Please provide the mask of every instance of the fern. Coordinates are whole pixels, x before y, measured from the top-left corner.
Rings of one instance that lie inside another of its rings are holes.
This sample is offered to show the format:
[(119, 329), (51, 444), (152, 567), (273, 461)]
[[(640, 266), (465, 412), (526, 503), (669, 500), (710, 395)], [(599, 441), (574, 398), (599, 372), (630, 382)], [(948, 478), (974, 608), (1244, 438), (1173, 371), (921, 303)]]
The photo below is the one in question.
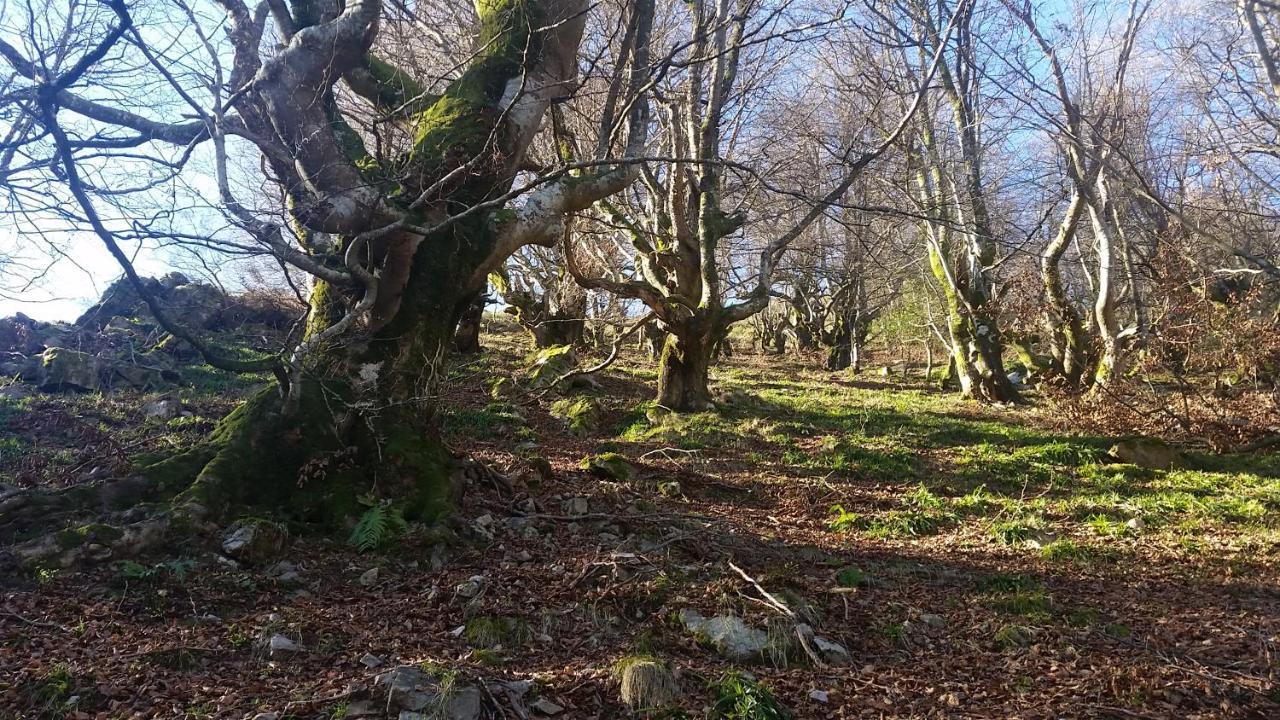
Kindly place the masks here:
[(369, 552), (378, 548), (404, 533), (407, 528), (402, 509), (385, 500), (371, 504), (359, 518), (348, 539), (348, 543), (361, 552)]

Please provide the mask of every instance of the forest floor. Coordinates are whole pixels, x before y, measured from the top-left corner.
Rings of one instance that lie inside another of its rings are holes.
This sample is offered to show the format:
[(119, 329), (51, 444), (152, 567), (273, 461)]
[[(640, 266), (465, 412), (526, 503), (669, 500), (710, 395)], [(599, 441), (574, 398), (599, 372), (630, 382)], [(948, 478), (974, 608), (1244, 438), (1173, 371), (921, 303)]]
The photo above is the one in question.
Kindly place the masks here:
[[(728, 403), (722, 413), (648, 419), (654, 376), (648, 361), (627, 356), (601, 377), (601, 387), (570, 398), (491, 388), (491, 378), (514, 376), (526, 363), (524, 339), (509, 331), (485, 336), (488, 352), (455, 368), (445, 421), (451, 444), (498, 468), (522, 468), (533, 453), (551, 462), (551, 476), (512, 471), (514, 495), (481, 486), (466, 495), (457, 539), (441, 552), (438, 531), (415, 529), (379, 551), (359, 554), (342, 539), (295, 538), (282, 557), (297, 569), (286, 581), (275, 568), (238, 566), (195, 551), (75, 570), (49, 570), (0, 582), (0, 718), (75, 717), (354, 717), (377, 672), (400, 663), (447, 669), (468, 680), (527, 679), (568, 718), (628, 718), (615, 675), (628, 656), (655, 657), (675, 668), (680, 707), (653, 717), (706, 717), (718, 705), (725, 718), (776, 717), (733, 713), (761, 697), (720, 679), (743, 668), (797, 718), (908, 717), (1037, 718), (1277, 718), (1280, 709), (1280, 455), (1187, 456), (1184, 470), (1154, 470), (1114, 463), (1106, 454), (1115, 439), (1064, 434), (1047, 402), (1014, 409), (985, 409), (931, 388), (815, 370), (801, 358), (735, 357), (713, 374)], [(230, 382), (182, 392), (193, 417), (147, 423), (139, 395), (43, 396), (0, 403), (0, 474), (16, 484), (68, 484), (119, 471), (138, 451), (182, 447), (203, 437), (250, 387)], [(736, 665), (679, 626), (680, 611), (736, 615), (758, 629), (777, 624), (772, 597), (849, 651), (851, 662), (817, 664), (784, 654)], [(584, 457), (618, 452), (634, 469), (624, 481), (581, 470)], [(282, 633), (304, 648), (285, 657), (269, 657), (258, 640)], [(372, 670), (359, 662), (367, 653), (386, 663)], [(557, 413), (581, 420), (573, 429)]]

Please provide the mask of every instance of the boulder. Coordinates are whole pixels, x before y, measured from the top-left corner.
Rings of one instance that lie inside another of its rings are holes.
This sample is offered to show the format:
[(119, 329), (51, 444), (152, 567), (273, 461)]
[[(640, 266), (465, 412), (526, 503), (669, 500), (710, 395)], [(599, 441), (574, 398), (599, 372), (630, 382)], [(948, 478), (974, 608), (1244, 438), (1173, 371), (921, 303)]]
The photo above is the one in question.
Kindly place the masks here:
[(1109, 451), (1110, 455), (1120, 462), (1151, 469), (1169, 470), (1181, 466), (1183, 459), (1181, 453), (1174, 447), (1158, 439), (1150, 438), (1132, 438), (1120, 442), (1112, 446)]
[[(141, 297), (128, 278), (121, 278), (110, 285), (95, 305), (91, 307), (74, 322), (75, 327), (96, 332), (101, 330), (115, 317), (135, 317), (139, 312), (139, 307), (142, 303)], [(150, 293), (158, 294), (164, 290), (159, 281), (149, 278), (143, 278), (142, 283)]]
[(170, 314), (188, 327), (207, 329), (216, 325), (221, 313), (226, 299), (222, 292), (211, 285), (200, 283), (187, 283), (172, 287), (164, 295), (163, 304)]
[(58, 347), (52, 347), (45, 350), (40, 357), (40, 365), (37, 374), (37, 385), (43, 390), (50, 391), (67, 390), (91, 392), (101, 389), (101, 361), (94, 356), (80, 351)]
[(769, 646), (769, 638), (765, 631), (748, 626), (739, 618), (733, 615), (726, 615), (707, 617), (692, 609), (686, 609), (680, 612), (679, 618), (684, 627), (699, 640), (708, 643), (726, 658), (738, 662), (746, 662), (759, 659)]
[(229, 527), (222, 544), (222, 550), (228, 556), (236, 560), (253, 564), (264, 563), (279, 554), (287, 538), (287, 533), (280, 525), (266, 520), (256, 519), (246, 519), (235, 522)]
[(12, 317), (0, 319), (0, 351), (18, 353), (25, 356), (40, 353), (44, 347), (38, 328), (38, 322), (20, 313)]

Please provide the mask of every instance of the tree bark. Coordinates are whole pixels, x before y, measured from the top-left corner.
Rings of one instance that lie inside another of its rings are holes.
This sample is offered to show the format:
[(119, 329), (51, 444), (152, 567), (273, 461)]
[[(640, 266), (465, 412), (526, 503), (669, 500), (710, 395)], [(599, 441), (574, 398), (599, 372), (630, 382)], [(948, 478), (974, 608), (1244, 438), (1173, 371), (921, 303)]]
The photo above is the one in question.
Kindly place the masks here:
[(668, 334), (659, 362), (658, 393), (658, 403), (663, 407), (676, 412), (701, 412), (711, 409), (709, 386), (709, 371), (713, 346), (708, 333), (683, 328), (674, 330)]

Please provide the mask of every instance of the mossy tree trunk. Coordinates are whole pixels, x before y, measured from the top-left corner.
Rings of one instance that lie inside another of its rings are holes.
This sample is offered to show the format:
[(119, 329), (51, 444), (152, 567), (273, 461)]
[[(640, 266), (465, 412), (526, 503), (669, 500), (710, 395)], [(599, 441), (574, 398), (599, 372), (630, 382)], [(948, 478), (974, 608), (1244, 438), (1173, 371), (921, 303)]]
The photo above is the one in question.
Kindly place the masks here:
[[(568, 216), (629, 185), (638, 172), (605, 149), (597, 169), (541, 184), (513, 211), (498, 200), (509, 191), (550, 103), (574, 91), (586, 0), (485, 0), (477, 3), (477, 39), (466, 68), (439, 96), (427, 94), (408, 74), (371, 55), (383, 10), (381, 0), (294, 0), (270, 4), (283, 46), (264, 57), (260, 40), (268, 19), (235, 1), (222, 3), (233, 54), (227, 86), (242, 88), (231, 125), (257, 145), (286, 198), (300, 249), (235, 201), (222, 173), (219, 188), (230, 211), (283, 260), (312, 274), (311, 310), (300, 346), (275, 367), (278, 383), (249, 399), (220, 423), (205, 445), (139, 468), (157, 497), (169, 499), (141, 531), (115, 536), (161, 538), (178, 521), (206, 526), (251, 509), (330, 524), (357, 510), (356, 497), (370, 494), (400, 504), (410, 518), (438, 513), (451, 495), (450, 458), (436, 430), (435, 415), (457, 324), (495, 269), (521, 246), (558, 242)], [(628, 158), (642, 151), (647, 121), (641, 92), (648, 72), (647, 53), (634, 46), (618, 56), (634, 78), (617, 119), (626, 119)], [(350, 96), (334, 89), (340, 81), (405, 134), (409, 150), (375, 157), (364, 145), (376, 128), (355, 129), (368, 108), (347, 108)], [(70, 512), (99, 506), (104, 498), (97, 492), (51, 499), (24, 492), (0, 502), (0, 531), (23, 522), (19, 516), (55, 506)], [(173, 128), (117, 112), (123, 125), (180, 146), (195, 140)], [(49, 546), (38, 539), (24, 558), (43, 556)], [(642, 0), (636, 5), (651, 17), (652, 6)]]
[(709, 323), (702, 321), (692, 321), (682, 327), (673, 327), (667, 337), (659, 360), (658, 383), (658, 403), (664, 408), (678, 412), (702, 412), (712, 408), (709, 386), (709, 371), (716, 339)]

